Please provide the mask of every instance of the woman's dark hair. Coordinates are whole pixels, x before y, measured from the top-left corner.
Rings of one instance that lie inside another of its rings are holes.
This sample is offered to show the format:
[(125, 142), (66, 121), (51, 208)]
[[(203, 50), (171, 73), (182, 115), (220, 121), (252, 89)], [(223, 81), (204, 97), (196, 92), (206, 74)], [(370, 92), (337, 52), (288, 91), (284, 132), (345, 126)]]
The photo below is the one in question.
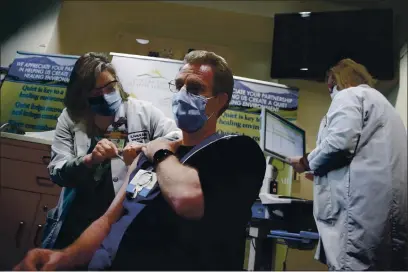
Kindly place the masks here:
[(118, 81), (118, 86), (119, 92), (123, 100), (126, 101), (129, 95), (124, 91), (116, 73), (116, 71), (106, 55), (99, 53), (89, 52), (82, 56), (77, 60), (71, 73), (69, 82), (67, 86), (66, 94), (64, 99), (64, 103), (71, 118), (76, 122), (86, 118), (89, 112), (88, 93), (95, 88), (96, 80), (102, 72), (107, 71)]

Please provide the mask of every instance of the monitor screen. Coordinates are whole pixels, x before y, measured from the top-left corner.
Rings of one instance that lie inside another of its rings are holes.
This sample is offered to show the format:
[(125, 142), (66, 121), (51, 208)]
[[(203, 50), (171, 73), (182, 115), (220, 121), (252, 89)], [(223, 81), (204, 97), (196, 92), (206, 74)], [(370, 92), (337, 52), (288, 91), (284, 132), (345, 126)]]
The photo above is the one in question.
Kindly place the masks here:
[(261, 142), (261, 147), (266, 154), (277, 158), (286, 161), (288, 158), (296, 156), (303, 156), (305, 152), (305, 131), (271, 111), (267, 109), (263, 109), (262, 115)]

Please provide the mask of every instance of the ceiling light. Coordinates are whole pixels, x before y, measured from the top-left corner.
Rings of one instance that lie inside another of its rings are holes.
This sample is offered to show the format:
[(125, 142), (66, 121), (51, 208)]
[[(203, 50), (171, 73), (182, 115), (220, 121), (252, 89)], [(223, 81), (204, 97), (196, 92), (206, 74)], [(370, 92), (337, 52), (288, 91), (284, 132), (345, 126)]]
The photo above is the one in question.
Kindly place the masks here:
[(136, 40), (139, 44), (143, 44), (144, 45), (149, 43), (149, 40), (145, 39), (143, 39), (137, 38)]
[(300, 68), (301, 71), (308, 71), (308, 68)]
[(299, 12), (299, 14), (300, 14), (302, 18), (309, 17), (311, 13), (312, 12)]

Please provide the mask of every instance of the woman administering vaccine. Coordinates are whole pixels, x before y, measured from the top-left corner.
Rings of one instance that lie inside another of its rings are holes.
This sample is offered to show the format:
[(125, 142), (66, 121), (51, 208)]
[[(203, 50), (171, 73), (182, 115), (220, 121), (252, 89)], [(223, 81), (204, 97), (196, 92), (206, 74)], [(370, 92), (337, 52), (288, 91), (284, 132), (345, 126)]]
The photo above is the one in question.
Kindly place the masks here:
[(373, 88), (374, 80), (365, 67), (349, 59), (341, 61), (328, 72), (328, 84), (332, 102), (329, 109), (320, 126), (316, 147), (310, 154), (301, 158), (291, 158), (292, 165), (297, 172), (312, 171), (314, 176), (314, 215), (320, 237), (319, 245), (315, 255), (317, 259), (327, 264), (330, 270), (408, 270), (407, 169), (407, 134), (403, 122), (393, 107), (380, 92)]
[(181, 133), (173, 120), (165, 117), (163, 113), (149, 103), (131, 98), (123, 90), (114, 68), (105, 55), (94, 53), (87, 53), (78, 59), (71, 74), (64, 101), (66, 107), (59, 117), (52, 146), (52, 152), (51, 161), (48, 167), (52, 181), (63, 187), (57, 207), (49, 212), (43, 238), (43, 248), (63, 248), (71, 244), (90, 224), (101, 216), (107, 209), (124, 181), (126, 173), (126, 165), (130, 164), (140, 151), (142, 146), (151, 140), (164, 136), (172, 140), (181, 137)]

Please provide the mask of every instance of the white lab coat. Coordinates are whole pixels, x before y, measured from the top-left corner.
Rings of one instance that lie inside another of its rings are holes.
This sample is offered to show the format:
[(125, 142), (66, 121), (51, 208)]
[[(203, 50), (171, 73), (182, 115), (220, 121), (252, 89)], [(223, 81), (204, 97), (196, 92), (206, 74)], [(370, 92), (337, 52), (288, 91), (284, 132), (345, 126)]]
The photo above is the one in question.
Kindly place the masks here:
[(315, 258), (328, 264), (330, 270), (385, 270), (408, 269), (407, 235), (408, 231), (407, 210), (407, 133), (402, 121), (393, 107), (380, 92), (365, 84), (340, 91), (334, 98), (326, 116), (322, 120), (318, 134), (317, 147), (308, 156), (310, 168), (313, 172), (325, 165), (333, 154), (340, 150), (347, 150), (352, 153), (356, 150), (354, 157), (350, 165), (329, 172), (324, 176), (314, 178), (314, 215), (319, 233), (320, 239)]
[[(51, 178), (54, 182), (63, 187), (57, 207), (49, 211), (47, 215), (47, 223), (44, 230), (42, 247), (47, 248), (53, 248), (63, 223), (70, 207), (76, 196), (76, 190), (73, 183), (75, 181), (62, 178), (59, 172), (67, 162), (77, 157), (86, 155), (91, 145), (91, 138), (87, 135), (85, 123), (82, 122), (76, 123), (71, 119), (65, 108), (59, 117), (51, 150), (52, 156), (51, 162), (48, 166)], [(126, 117), (128, 122), (127, 127), (129, 141), (134, 141), (146, 143), (159, 137), (164, 137), (171, 140), (182, 138), (181, 130), (177, 128), (176, 124), (172, 119), (168, 118), (158, 109), (149, 102), (139, 100), (129, 97), (127, 101), (122, 103), (115, 117), (115, 121), (121, 117)], [(125, 180), (127, 169), (124, 163), (118, 159), (112, 159), (111, 164), (112, 180), (116, 179), (117, 181), (113, 183), (116, 194)], [(94, 183), (98, 182), (96, 177)], [(89, 184), (93, 181), (89, 179)]]

